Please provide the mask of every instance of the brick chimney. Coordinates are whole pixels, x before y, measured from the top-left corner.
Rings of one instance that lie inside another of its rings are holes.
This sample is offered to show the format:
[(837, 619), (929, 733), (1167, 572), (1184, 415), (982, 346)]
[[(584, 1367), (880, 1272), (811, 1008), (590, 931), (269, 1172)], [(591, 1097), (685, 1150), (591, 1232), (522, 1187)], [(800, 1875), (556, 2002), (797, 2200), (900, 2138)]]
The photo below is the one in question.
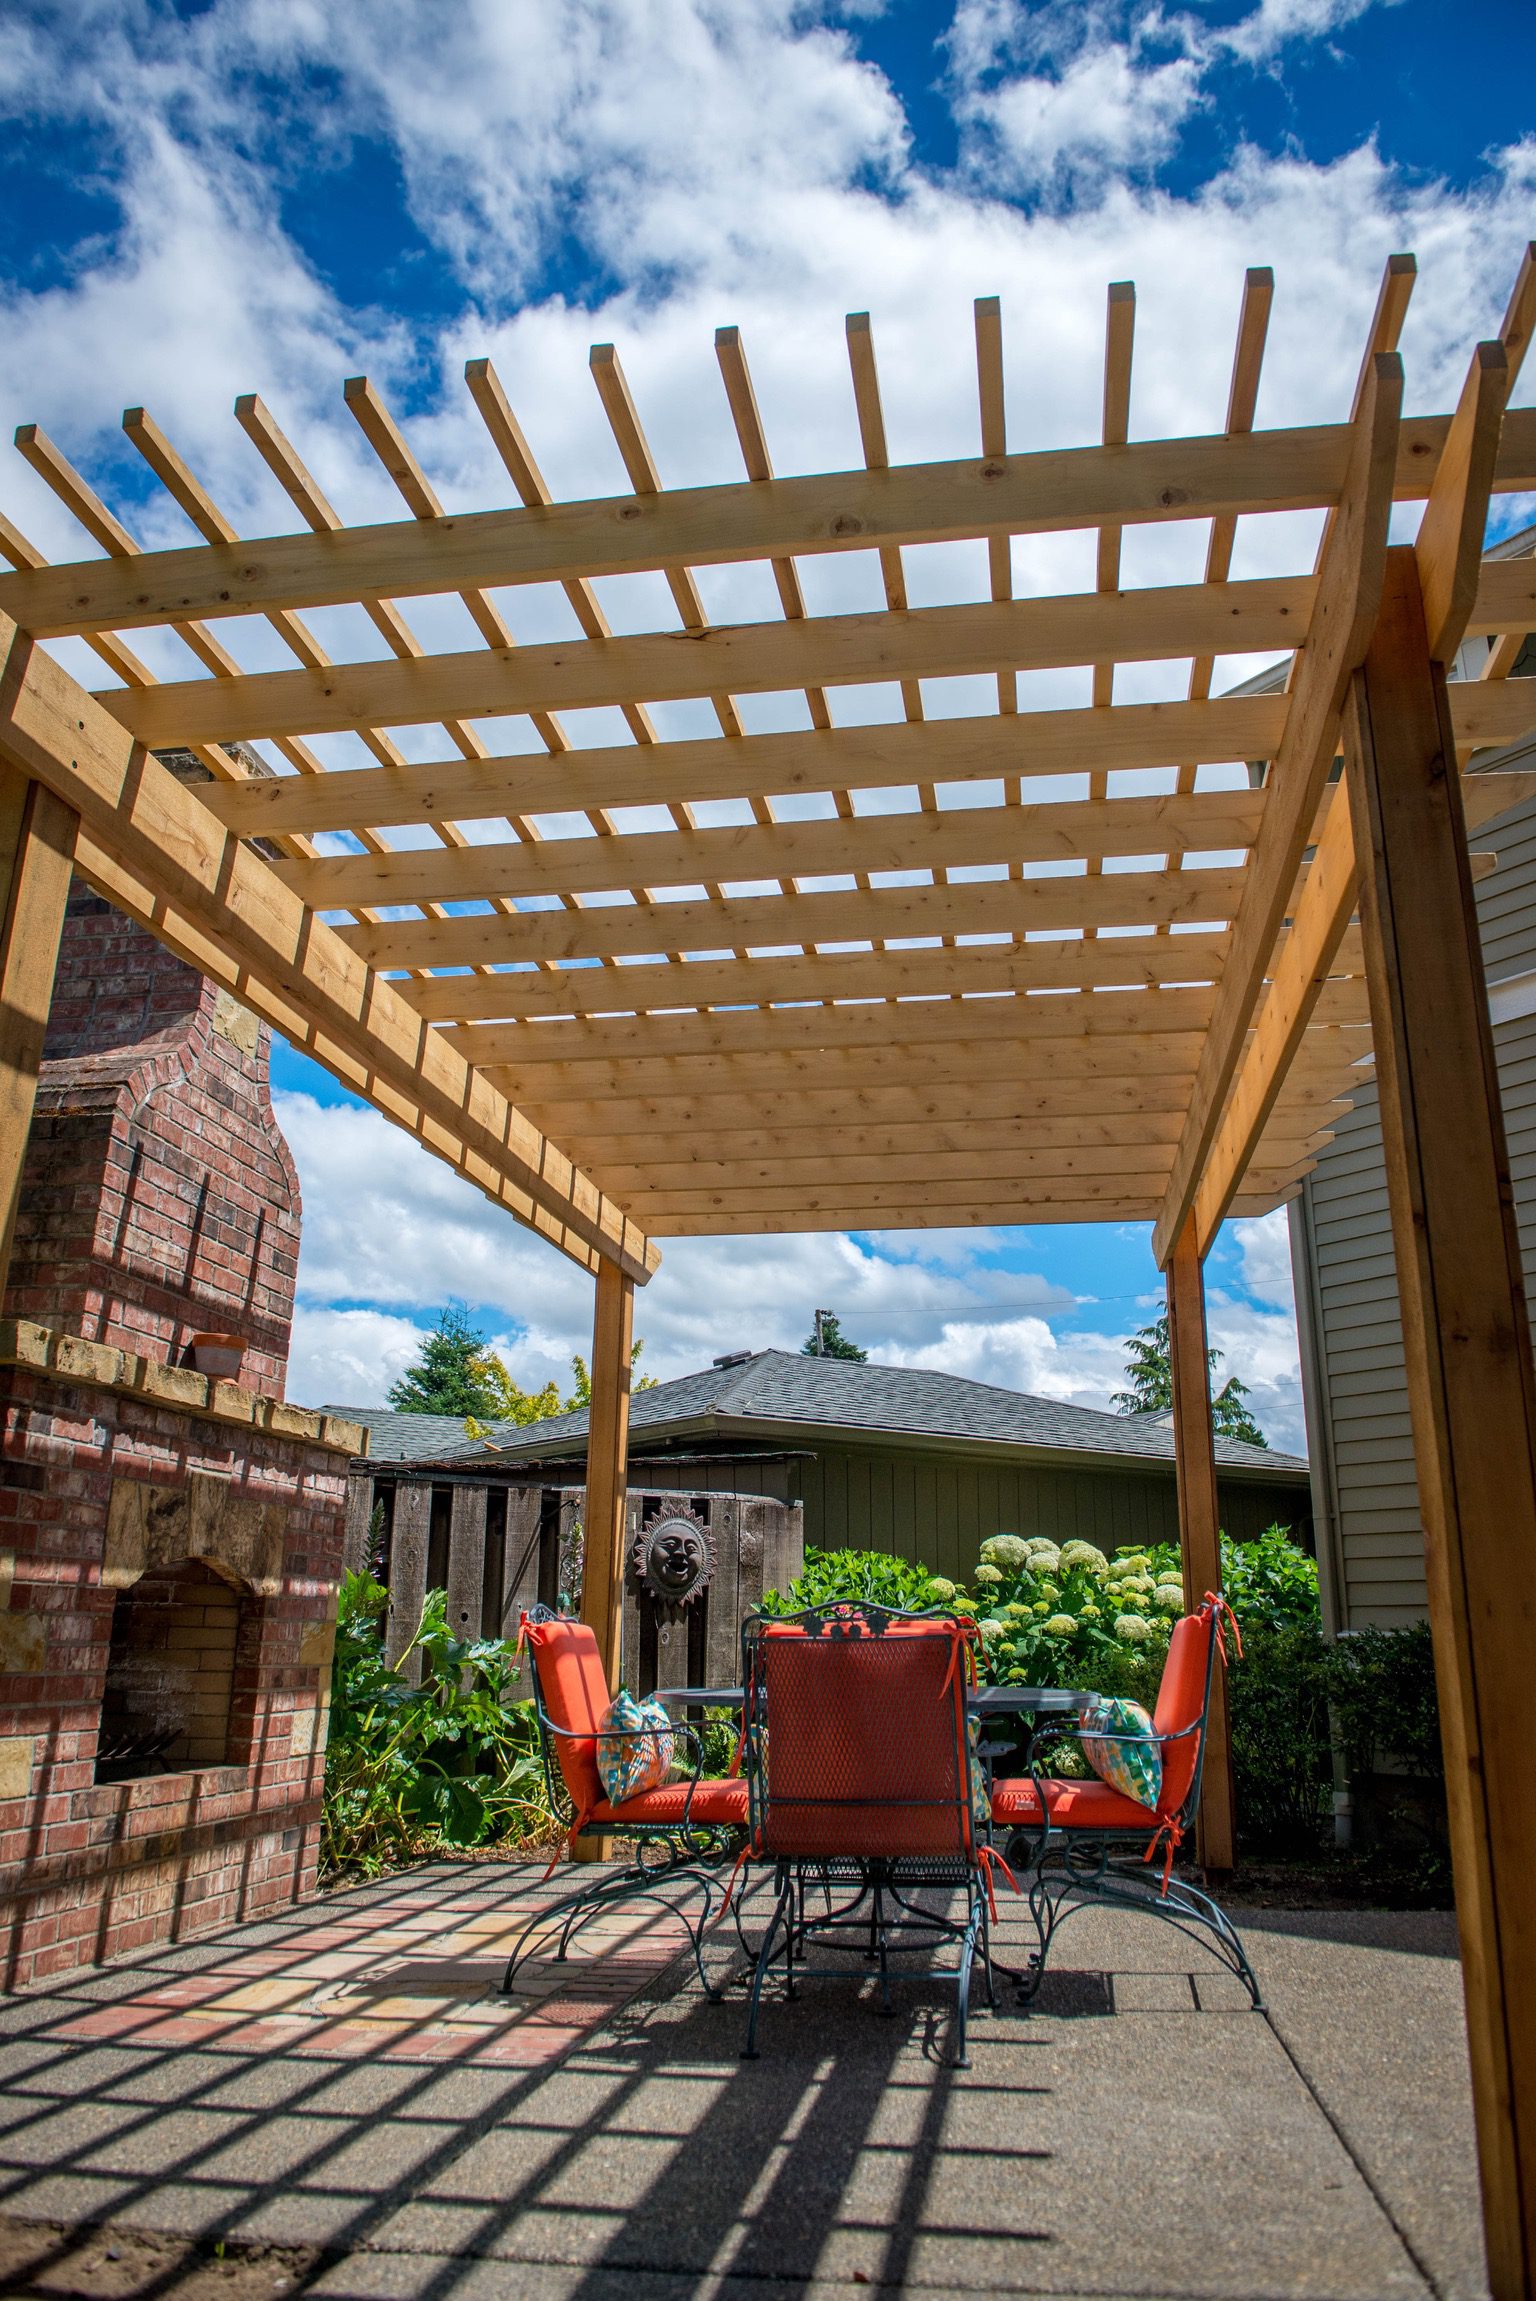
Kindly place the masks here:
[(20, 1203), (4, 1313), (173, 1364), (192, 1364), (280, 1398), (283, 1394), (296, 1280), (301, 1201), (295, 1168), (272, 1111), (269, 1084), (270, 1034), (247, 1009), (164, 949), (154, 938), (77, 883), (69, 902)]

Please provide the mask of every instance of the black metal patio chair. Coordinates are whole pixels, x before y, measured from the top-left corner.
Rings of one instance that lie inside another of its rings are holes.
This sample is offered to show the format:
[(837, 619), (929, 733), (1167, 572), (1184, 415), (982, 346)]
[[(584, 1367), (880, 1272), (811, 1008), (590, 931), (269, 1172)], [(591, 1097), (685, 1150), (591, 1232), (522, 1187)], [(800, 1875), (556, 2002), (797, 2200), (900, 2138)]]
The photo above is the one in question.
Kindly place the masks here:
[[(1084, 1734), (1083, 1716), (1044, 1724), (1030, 1744), (1028, 1775), (993, 1782), (991, 1801), (994, 1834), (1006, 1834), (1010, 1866), (1030, 1873), (1029, 1904), (1040, 1944), (1020, 1979), (1022, 2002), (1031, 2003), (1040, 1989), (1055, 1936), (1067, 1919), (1093, 1904), (1126, 1908), (1155, 1916), (1204, 1941), (1247, 1989), (1255, 2009), (1261, 2008), (1261, 1992), (1241, 1938), (1211, 1894), (1172, 1871), (1173, 1860), (1198, 1811), (1214, 1671), (1226, 1658), (1223, 1618), (1232, 1619), (1224, 1601), (1209, 1594), (1199, 1610), (1174, 1624), (1152, 1723), (1161, 1756), (1161, 1790), (1154, 1809), (1141, 1804), (1095, 1775), (1083, 1779), (1049, 1775), (1045, 1754)], [(1100, 1741), (1127, 1742), (1138, 1737), (1087, 1727)]]
[[(529, 1655), (551, 1809), (565, 1821), (571, 1848), (598, 1836), (621, 1836), (635, 1845), (635, 1860), (616, 1870), (605, 1864), (589, 1870), (583, 1886), (537, 1911), (512, 1949), (502, 1983), (503, 1992), (513, 1989), (518, 1968), (541, 1944), (558, 1935), (557, 1959), (564, 1960), (572, 1940), (600, 1910), (626, 1902), (651, 1901), (678, 1917), (688, 1933), (701, 1985), (712, 1998), (720, 1994), (705, 1975), (702, 1941), (714, 1910), (721, 1866), (740, 1848), (748, 1818), (748, 1792), (744, 1779), (705, 1779), (703, 1738), (686, 1723), (665, 1729), (690, 1754), (688, 1775), (614, 1803), (607, 1796), (598, 1768), (598, 1739), (612, 1701), (594, 1633), (586, 1624), (539, 1606), (523, 1616), (522, 1633)], [(696, 1919), (687, 1913), (694, 1896), (700, 1904)]]
[[(989, 1956), (986, 1824), (975, 1810), (966, 1705), (970, 1625), (949, 1614), (911, 1615), (869, 1604), (840, 1603), (781, 1618), (749, 1617), (743, 1630), (745, 1752), (750, 1806), (749, 1858), (773, 1865), (774, 1898), (752, 1976), (745, 2056), (754, 2059), (764, 1981), (776, 1959), (782, 1959), (786, 1999), (796, 1996), (798, 1981), (849, 1970), (809, 1963), (812, 1952), (839, 1954), (877, 1969), (882, 2010), (890, 2011), (891, 1959), (956, 1942), (956, 2064), (967, 2067), (967, 2015), (973, 1967), (979, 1952), (989, 2003), (995, 2003)], [(942, 1904), (926, 1907), (915, 1898), (926, 1890)]]

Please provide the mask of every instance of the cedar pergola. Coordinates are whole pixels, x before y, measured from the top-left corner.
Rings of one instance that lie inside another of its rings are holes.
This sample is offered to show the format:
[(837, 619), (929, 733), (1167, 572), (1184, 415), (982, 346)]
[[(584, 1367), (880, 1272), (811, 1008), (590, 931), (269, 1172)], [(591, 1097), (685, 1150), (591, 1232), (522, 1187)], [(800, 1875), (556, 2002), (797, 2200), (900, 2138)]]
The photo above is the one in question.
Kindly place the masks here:
[[(1405, 416), (1397, 343), (1415, 274), (1411, 257), (1388, 263), (1347, 421), (1298, 429), (1253, 429), (1272, 275), (1247, 274), (1224, 433), (1130, 441), (1134, 290), (1109, 289), (1100, 444), (1032, 453), (1006, 439), (1000, 308), (976, 305), (979, 454), (948, 464), (891, 465), (868, 317), (846, 330), (864, 468), (777, 479), (737, 330), (715, 342), (746, 477), (731, 485), (665, 490), (613, 347), (596, 348), (591, 368), (633, 491), (617, 499), (555, 503), (489, 361), (466, 378), (521, 508), (448, 513), (376, 391), (353, 378), (345, 399), (410, 515), (388, 525), (345, 526), (259, 398), (238, 401), (237, 419), (298, 510), (299, 532), (243, 541), (145, 409), (123, 426), (202, 541), (148, 553), (36, 425), (16, 445), (105, 554), (54, 567), (1, 520), (0, 863), (8, 890), (0, 955), (0, 1214), (10, 1235), (69, 877), (78, 874), (597, 1278), (584, 1606), (617, 1673), (632, 1303), (666, 1235), (1054, 1221), (1150, 1221), (1170, 1287), (1182, 1547), (1192, 1598), (1220, 1577), (1201, 1264), (1222, 1219), (1293, 1195), (1362, 1065), (1375, 1058), (1388, 1160), (1441, 1697), (1492, 2276), (1501, 2301), (1536, 2282), (1536, 1788), (1525, 1703), (1536, 1618), (1536, 1391), (1475, 914), (1469, 832), (1536, 788), (1536, 776), (1456, 771), (1536, 728), (1536, 683), (1507, 677), (1536, 618), (1536, 562), (1482, 560), (1491, 494), (1536, 492), (1536, 410), (1505, 411), (1536, 315), (1536, 267), (1528, 253), (1497, 339), (1477, 345), (1453, 413)], [(1302, 510), (1325, 514), (1315, 565), (1253, 580), (1231, 576), (1236, 523)], [(1015, 599), (1012, 539), (1074, 530), (1096, 535), (1094, 590)], [(903, 552), (955, 539), (986, 542), (990, 598), (913, 610)], [(1207, 540), (1203, 583), (1123, 588), (1124, 529), (1193, 521)], [(846, 551), (878, 554), (886, 606), (874, 614), (808, 615), (798, 562)], [(693, 570), (766, 562), (781, 614), (730, 628), (709, 624)], [(614, 637), (593, 580), (660, 571), (678, 626)], [(425, 653), (397, 601), (456, 594), (484, 643), (465, 653)], [(560, 585), (582, 637), (517, 647), (504, 617), (527, 584)], [(386, 653), (335, 664), (302, 618), (338, 603), (362, 607)], [(996, 687), (987, 715), (931, 718), (922, 682), (979, 673)], [(1089, 705), (1021, 709), (1021, 673), (1091, 667)], [(1212, 695), (1222, 657), (1289, 656), (1284, 691)], [(157, 681), (121, 634), (173, 630), (203, 675)], [(1116, 702), (1120, 666), (1187, 665), (1182, 701)], [(1214, 1763), (1201, 1828), (1209, 1865), (1232, 1862), (1230, 1777)], [(230, 625), (255, 616), (281, 637), (295, 668), (243, 670)], [(738, 698), (803, 696), (805, 731), (745, 734)], [(619, 747), (573, 747), (562, 712), (617, 706), (632, 738)], [(899, 688), (900, 723), (838, 725), (840, 688)], [(707, 698), (718, 736), (660, 740), (651, 706)], [(82, 638), (119, 683), (90, 694), (38, 643)], [(545, 752), (492, 753), (474, 722), (527, 718)], [(327, 772), (311, 738), (358, 735), (372, 764)], [(1493, 642), (1480, 678), (1445, 682), (1465, 636)], [(439, 758), (408, 761), (390, 730), (440, 729)], [(1388, 547), (1395, 505), (1422, 505), (1414, 543)], [(211, 779), (189, 786), (154, 754), (190, 750)]]

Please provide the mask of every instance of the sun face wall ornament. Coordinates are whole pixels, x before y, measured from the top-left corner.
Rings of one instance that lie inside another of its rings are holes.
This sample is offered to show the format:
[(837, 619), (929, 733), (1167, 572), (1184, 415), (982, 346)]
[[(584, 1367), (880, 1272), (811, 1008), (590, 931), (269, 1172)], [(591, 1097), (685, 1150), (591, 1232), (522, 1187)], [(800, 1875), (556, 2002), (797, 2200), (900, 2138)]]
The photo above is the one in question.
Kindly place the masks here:
[(667, 1511), (642, 1527), (631, 1548), (630, 1567), (639, 1586), (669, 1612), (679, 1610), (700, 1599), (713, 1577), (717, 1561), (716, 1543), (706, 1522), (690, 1510)]

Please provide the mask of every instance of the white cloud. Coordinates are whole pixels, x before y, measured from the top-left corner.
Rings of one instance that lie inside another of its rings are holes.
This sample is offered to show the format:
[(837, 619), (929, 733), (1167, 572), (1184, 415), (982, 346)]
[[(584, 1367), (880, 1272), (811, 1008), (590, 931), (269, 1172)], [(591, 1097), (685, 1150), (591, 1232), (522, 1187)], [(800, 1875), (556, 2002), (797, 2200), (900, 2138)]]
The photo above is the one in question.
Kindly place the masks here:
[(1289, 1309), (1294, 1308), (1294, 1277), (1291, 1256), (1289, 1218), (1286, 1208), (1281, 1206), (1266, 1216), (1235, 1222), (1231, 1228), (1241, 1256), (1241, 1282), (1245, 1290), (1261, 1301)]
[(877, 1353), (885, 1363), (931, 1367), (972, 1380), (1028, 1392), (1074, 1405), (1109, 1411), (1112, 1392), (1124, 1386), (1125, 1338), (1102, 1333), (1080, 1332), (1056, 1333), (1042, 1317), (1023, 1317), (988, 1323), (946, 1320), (936, 1337), (914, 1346), (888, 1345)]
[(344, 1309), (301, 1303), (295, 1312), (287, 1386), (289, 1396), (308, 1405), (376, 1406), (385, 1404), (387, 1390), (415, 1358), (427, 1329), (406, 1318), (367, 1308)]
[(1025, 7), (1016, 0), (960, 0), (949, 41), (965, 172), (989, 190), (1081, 194), (1111, 177), (1148, 174), (1173, 153), (1181, 127), (1202, 101), (1202, 65), (1191, 28), (1153, 8), (1128, 12), (1122, 32), (1113, 9), (1089, 7)]

